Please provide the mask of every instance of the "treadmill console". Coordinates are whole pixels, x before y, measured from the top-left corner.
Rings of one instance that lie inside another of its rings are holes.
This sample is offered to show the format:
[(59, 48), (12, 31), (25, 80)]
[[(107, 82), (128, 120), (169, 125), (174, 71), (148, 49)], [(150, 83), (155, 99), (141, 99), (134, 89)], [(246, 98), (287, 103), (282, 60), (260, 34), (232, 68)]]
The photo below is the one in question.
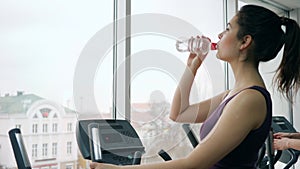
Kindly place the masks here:
[(81, 120), (77, 122), (76, 131), (76, 136), (78, 145), (82, 155), (86, 159), (94, 161), (119, 165), (131, 165), (135, 163), (140, 163), (141, 154), (145, 152), (144, 147), (135, 130), (127, 120), (114, 120), (94, 119), (92, 120)]
[(296, 130), (288, 120), (283, 116), (273, 116), (272, 121), (272, 127), (274, 132), (283, 132), (294, 133), (298, 132)]
[[(297, 132), (296, 130), (290, 122), (283, 116), (273, 116), (272, 121), (272, 126), (273, 130), (275, 133), (280, 132), (292, 133), (296, 133)], [(298, 158), (299, 154), (300, 156), (300, 151), (293, 149), (282, 150), (282, 154), (279, 160), (280, 161), (287, 164), (285, 168), (290, 168), (293, 164), (297, 162)]]

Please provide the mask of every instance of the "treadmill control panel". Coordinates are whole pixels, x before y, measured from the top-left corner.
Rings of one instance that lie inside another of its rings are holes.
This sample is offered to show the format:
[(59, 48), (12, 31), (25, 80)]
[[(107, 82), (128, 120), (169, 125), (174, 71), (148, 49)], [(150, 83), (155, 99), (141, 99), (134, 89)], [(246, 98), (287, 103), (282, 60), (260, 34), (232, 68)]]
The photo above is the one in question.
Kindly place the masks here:
[(92, 120), (81, 120), (77, 122), (76, 131), (76, 136), (78, 145), (82, 155), (85, 159), (89, 159), (93, 161), (115, 164), (120, 165), (132, 165), (136, 154), (144, 153), (144, 147), (138, 135), (134, 129), (131, 125), (127, 120), (114, 120), (94, 119)]

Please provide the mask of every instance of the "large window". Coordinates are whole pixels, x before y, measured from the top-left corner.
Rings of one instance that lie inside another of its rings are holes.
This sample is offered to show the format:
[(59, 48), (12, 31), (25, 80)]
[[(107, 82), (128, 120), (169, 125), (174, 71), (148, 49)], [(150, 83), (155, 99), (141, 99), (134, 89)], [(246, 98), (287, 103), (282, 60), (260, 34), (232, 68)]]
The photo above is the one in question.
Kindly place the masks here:
[[(213, 42), (218, 42), (218, 35), (223, 29), (223, 3), (217, 0), (208, 1), (200, 0), (187, 1), (173, 0), (162, 1), (156, 0), (148, 0), (144, 1), (132, 0), (132, 22), (131, 57), (131, 75), (130, 79), (131, 89), (131, 117), (132, 123), (138, 131), (146, 147), (146, 153), (143, 157), (144, 163), (157, 161), (161, 161), (157, 154), (160, 149), (167, 151), (175, 158), (184, 157), (191, 151), (192, 147), (182, 129), (181, 124), (177, 124), (169, 120), (168, 115), (172, 98), (179, 80), (185, 68), (188, 53), (181, 53), (176, 51), (175, 44), (177, 38), (195, 36), (202, 34), (211, 38)], [(216, 59), (214, 50), (208, 54), (206, 62), (197, 75), (192, 91), (191, 102), (198, 102), (224, 90), (224, 67), (223, 63)], [(194, 127), (197, 134), (199, 125), (195, 125)], [(134, 32), (138, 27), (140, 32)]]
[[(75, 125), (78, 114), (86, 115), (103, 113), (110, 117), (111, 100), (112, 90), (111, 86), (112, 72), (112, 53), (110, 47), (104, 60), (99, 59), (93, 73), (101, 72), (101, 78), (97, 79), (93, 77), (89, 79), (92, 84), (95, 95), (83, 95), (90, 88), (79, 83), (80, 89), (74, 88), (76, 80), (75, 72), (78, 68), (82, 52), (98, 32), (113, 22), (113, 1), (109, 0), (102, 1), (94, 0), (87, 2), (73, 0), (57, 1), (46, 0), (42, 2), (31, 0), (24, 2), (15, 2), (4, 0), (0, 2), (0, 37), (0, 62), (3, 63), (0, 73), (1, 84), (0, 91), (0, 144), (5, 146), (0, 149), (0, 168), (17, 168), (7, 134), (9, 130), (16, 127), (21, 129), (24, 139), (25, 146), (29, 154), (31, 165), (35, 168), (40, 165), (50, 169), (55, 163), (54, 169), (67, 163), (77, 164), (78, 158), (77, 144), (72, 145), (75, 141)], [(91, 99), (96, 100), (99, 111), (89, 109)], [(85, 59), (83, 71), (91, 66), (88, 56), (82, 58)], [(108, 33), (102, 40), (106, 42), (107, 38), (111, 38), (113, 34)], [(67, 144), (64, 140), (73, 140)], [(84, 78), (78, 81), (87, 82)], [(71, 165), (66, 168), (75, 168)], [(86, 78), (88, 74), (83, 73)], [(30, 116), (32, 111), (36, 112)], [(63, 156), (68, 153), (68, 157)]]
[[(181, 124), (177, 124), (167, 119), (173, 95), (179, 80), (185, 68), (188, 53), (181, 53), (175, 50), (176, 39), (182, 37), (196, 36), (202, 34), (208, 37), (214, 42), (218, 42), (218, 35), (225, 27), (224, 5), (231, 14), (236, 10), (219, 0), (143, 0), (119, 1), (109, 0), (104, 1), (94, 0), (88, 2), (68, 0), (55, 2), (47, 0), (42, 2), (30, 0), (23, 2), (15, 2), (4, 0), (0, 4), (0, 56), (0, 62), (3, 63), (0, 73), (1, 85), (1, 98), (0, 111), (0, 166), (11, 166), (16, 164), (7, 159), (6, 150), (2, 145), (9, 145), (1, 140), (7, 140), (7, 131), (14, 127), (21, 128), (27, 148), (30, 153), (32, 165), (44, 165), (49, 168), (43, 161), (51, 155), (59, 167), (63, 165), (71, 169), (74, 165), (64, 165), (65, 161), (77, 164), (84, 168), (89, 165), (78, 162), (75, 140), (75, 121), (87, 118), (108, 118), (129, 119), (137, 131), (146, 149), (142, 163), (149, 163), (162, 160), (156, 155), (161, 148), (168, 151), (174, 159), (186, 156), (193, 149), (181, 128)], [(190, 100), (192, 104), (205, 99), (225, 90), (226, 82), (227, 65), (215, 58), (216, 51), (211, 51), (196, 77)], [(288, 109), (288, 104), (284, 101), (274, 92), (275, 113), (282, 114)], [(278, 65), (278, 59), (268, 65), (262, 64), (264, 78), (268, 80), (268, 87), (271, 87), (271, 77), (274, 65)], [(198, 135), (200, 125), (191, 126)], [(126, 13), (130, 15), (130, 19), (123, 25)], [(229, 72), (229, 88), (232, 84), (232, 77)], [(41, 112), (29, 115), (35, 108)], [(239, 0), (239, 6), (246, 4)], [(126, 6), (126, 2), (131, 2), (130, 7)], [(283, 11), (272, 8), (281, 14)], [(66, 152), (68, 157), (63, 157)]]

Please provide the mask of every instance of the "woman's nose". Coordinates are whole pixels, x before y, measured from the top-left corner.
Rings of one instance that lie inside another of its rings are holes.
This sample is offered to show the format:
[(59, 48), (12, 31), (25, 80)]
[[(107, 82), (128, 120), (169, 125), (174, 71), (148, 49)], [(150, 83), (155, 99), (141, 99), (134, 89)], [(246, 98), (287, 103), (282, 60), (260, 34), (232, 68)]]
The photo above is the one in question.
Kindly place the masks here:
[(223, 35), (223, 31), (222, 33), (218, 34), (218, 38), (221, 39)]

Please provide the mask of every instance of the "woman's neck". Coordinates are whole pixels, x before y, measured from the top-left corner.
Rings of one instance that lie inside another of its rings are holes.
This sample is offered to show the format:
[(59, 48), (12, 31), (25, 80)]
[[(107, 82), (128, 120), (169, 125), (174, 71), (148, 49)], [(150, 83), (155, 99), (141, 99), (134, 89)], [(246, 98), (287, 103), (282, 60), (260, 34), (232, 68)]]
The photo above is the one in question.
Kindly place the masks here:
[(258, 66), (255, 66), (255, 65), (245, 61), (246, 62), (240, 62), (237, 64), (230, 64), (232, 68), (235, 80), (234, 87), (232, 88), (237, 90), (241, 89), (251, 86), (256, 85), (260, 86), (265, 87), (264, 82), (258, 70)]

